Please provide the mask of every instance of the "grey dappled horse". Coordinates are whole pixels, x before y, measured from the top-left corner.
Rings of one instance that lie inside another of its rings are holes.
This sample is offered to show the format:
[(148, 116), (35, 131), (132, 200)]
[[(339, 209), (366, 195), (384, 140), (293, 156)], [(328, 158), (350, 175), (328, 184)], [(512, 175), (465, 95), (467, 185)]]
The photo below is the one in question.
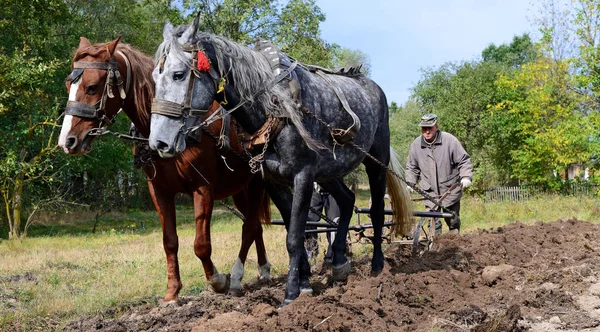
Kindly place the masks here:
[[(275, 76), (266, 58), (260, 53), (219, 36), (198, 31), (198, 16), (190, 26), (174, 29), (168, 22), (163, 32), (164, 39), (156, 54), (157, 65), (152, 73), (157, 87), (151, 123), (150, 146), (164, 157), (172, 157), (185, 149), (185, 136), (191, 126), (198, 123), (196, 115), (204, 113), (213, 100), (226, 102), (225, 109), (244, 104), (231, 114), (248, 134), (268, 132), (266, 146), (251, 150), (266, 180), (269, 194), (281, 213), (288, 231), (286, 244), (289, 255), (289, 268), (284, 305), (311, 288), (308, 280), (310, 269), (304, 248), (305, 228), (314, 181), (318, 182), (339, 203), (341, 215), (333, 248), (333, 266), (334, 278), (345, 280), (350, 272), (350, 264), (345, 255), (346, 239), (355, 201), (354, 193), (343, 183), (343, 177), (363, 162), (368, 175), (372, 199), (371, 217), (374, 227), (374, 249), (372, 261), (372, 272), (383, 270), (382, 234), (387, 176), (391, 196), (396, 198), (394, 206), (399, 224), (408, 224), (412, 213), (409, 194), (399, 180), (351, 144), (335, 145), (325, 121), (333, 128), (346, 128), (355, 121), (344, 109), (332, 86), (340, 87), (347, 100), (348, 105), (360, 120), (360, 128), (353, 138), (353, 143), (367, 151), (380, 162), (399, 171), (401, 168), (390, 148), (387, 100), (381, 88), (370, 79), (362, 75), (351, 77), (329, 74), (324, 78), (309, 71), (303, 66), (296, 66), (294, 71), (301, 86), (301, 105), (295, 102), (284, 84), (269, 85)], [(312, 112), (315, 116), (301, 113), (301, 108)]]

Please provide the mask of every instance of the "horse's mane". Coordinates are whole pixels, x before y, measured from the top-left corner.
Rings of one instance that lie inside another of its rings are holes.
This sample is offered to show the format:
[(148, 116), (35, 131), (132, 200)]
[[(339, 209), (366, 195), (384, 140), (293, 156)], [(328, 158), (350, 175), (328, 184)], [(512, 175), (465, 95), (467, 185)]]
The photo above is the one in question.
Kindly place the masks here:
[[(149, 129), (150, 124), (151, 104), (154, 97), (154, 82), (152, 76), (154, 65), (153, 59), (130, 45), (123, 43), (118, 43), (115, 51), (120, 51), (126, 56), (130, 63), (131, 71), (130, 85), (128, 94), (133, 94), (136, 111), (141, 123)], [(106, 43), (99, 43), (83, 49), (77, 50), (73, 60), (73, 62), (78, 60), (87, 56), (100, 57), (102, 52), (106, 53)], [(114, 54), (114, 58), (118, 59), (122, 57)], [(107, 60), (108, 53), (103, 58)]]
[[(266, 92), (262, 93), (255, 97), (252, 95), (261, 87), (269, 83), (275, 76), (268, 61), (262, 54), (247, 47), (239, 45), (223, 37), (204, 32), (198, 32), (194, 37), (195, 43), (206, 42), (211, 43), (217, 51), (215, 55), (219, 64), (231, 64), (230, 73), (233, 77), (235, 90), (242, 100), (246, 100), (255, 108), (262, 108), (267, 114), (282, 115), (291, 121), (309, 147), (314, 150), (325, 148), (325, 146), (312, 138), (302, 123), (302, 114), (297, 104), (292, 99), (288, 91), (278, 84)], [(186, 27), (178, 27), (170, 39), (165, 40), (159, 47), (155, 56), (155, 61), (170, 51), (177, 59), (191, 66), (191, 59), (185, 56), (178, 39)], [(275, 99), (279, 103), (274, 103)]]

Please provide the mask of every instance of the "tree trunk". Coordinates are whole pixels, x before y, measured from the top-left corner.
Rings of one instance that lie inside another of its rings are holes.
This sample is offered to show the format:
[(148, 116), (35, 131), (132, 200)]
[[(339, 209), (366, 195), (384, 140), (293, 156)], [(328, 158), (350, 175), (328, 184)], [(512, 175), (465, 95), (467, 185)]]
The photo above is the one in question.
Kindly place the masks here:
[[(12, 234), (8, 235), (10, 239), (16, 239), (21, 238), (21, 225), (22, 203), (22, 197), (24, 186), (25, 171), (22, 167), (16, 177), (12, 200), (12, 211), (13, 217), (11, 231)], [(19, 159), (22, 164), (25, 159), (27, 153), (25, 148), (22, 148)]]
[(13, 225), (11, 228), (12, 236), (9, 236), (9, 238), (17, 239), (22, 237), (21, 228), (22, 201), (23, 185), (24, 172), (20, 172), (15, 182), (15, 188), (12, 205), (13, 219)]
[(12, 219), (11, 206), (10, 202), (8, 198), (10, 194), (10, 193), (3, 192), (3, 197), (5, 205), (5, 209), (9, 226), (9, 232), (8, 234), (9, 240), (12, 239), (13, 229), (13, 223)]

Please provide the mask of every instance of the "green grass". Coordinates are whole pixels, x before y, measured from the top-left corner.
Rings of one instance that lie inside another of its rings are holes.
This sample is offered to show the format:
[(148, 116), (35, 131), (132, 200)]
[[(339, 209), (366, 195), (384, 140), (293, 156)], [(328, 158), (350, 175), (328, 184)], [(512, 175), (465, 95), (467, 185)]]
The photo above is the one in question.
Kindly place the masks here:
[(597, 198), (583, 197), (568, 197), (556, 195), (544, 196), (520, 202), (492, 202), (484, 203), (481, 199), (470, 198), (464, 199), (461, 203), (461, 226), (466, 232), (478, 229), (485, 229), (497, 227), (518, 221), (528, 224), (539, 221), (545, 222), (568, 218), (573, 218), (592, 222), (596, 223), (600, 222), (600, 202)]
[[(127, 306), (145, 303), (155, 303), (166, 294), (166, 267), (160, 223), (154, 211), (144, 212), (132, 211), (127, 213), (107, 214), (99, 220), (96, 232), (92, 233), (95, 216), (86, 214), (65, 216), (32, 227), (27, 238), (19, 241), (0, 241), (0, 329), (47, 330), (47, 320), (57, 321), (60, 327), (76, 317), (96, 314), (110, 308), (117, 308), (117, 314)], [(518, 203), (487, 203), (471, 198), (463, 199), (461, 213), (463, 232), (500, 226), (517, 221), (526, 223), (555, 221), (560, 218), (576, 218), (599, 223), (600, 203), (597, 199), (551, 196)], [(195, 256), (193, 250), (194, 227), (192, 209), (179, 209), (178, 214), (179, 255), (183, 289), (180, 295), (196, 295), (205, 289), (206, 283), (201, 263)], [(220, 271), (228, 273), (235, 260), (241, 240), (241, 221), (218, 205), (212, 224), (213, 260)], [(285, 229), (280, 226), (265, 227), (264, 236), (274, 275), (286, 274), (288, 261), (285, 245)], [(258, 275), (256, 253), (253, 247), (249, 256), (244, 282), (251, 282)], [(371, 245), (353, 245), (353, 253), (359, 256), (371, 254)], [(357, 206), (368, 207), (367, 191), (360, 191)], [(326, 247), (325, 239), (321, 236), (321, 252)], [(368, 218), (362, 215), (361, 222), (368, 222)], [(140, 220), (145, 222), (145, 229), (141, 228)], [(421, 205), (415, 203), (415, 209), (420, 210)], [(275, 212), (273, 218), (280, 218)]]

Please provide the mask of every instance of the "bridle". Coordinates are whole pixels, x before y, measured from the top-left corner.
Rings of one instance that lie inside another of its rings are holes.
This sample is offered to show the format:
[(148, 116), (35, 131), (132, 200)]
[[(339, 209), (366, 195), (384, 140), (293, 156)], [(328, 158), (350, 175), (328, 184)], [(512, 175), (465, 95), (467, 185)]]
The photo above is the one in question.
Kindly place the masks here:
[(118, 111), (112, 118), (107, 118), (105, 110), (106, 102), (107, 98), (115, 98), (111, 88), (116, 85), (119, 91), (119, 95), (124, 105), (130, 87), (131, 75), (131, 67), (128, 58), (120, 51), (115, 52), (125, 59), (127, 70), (127, 77), (124, 89), (123, 82), (119, 71), (117, 62), (112, 58), (107, 62), (92, 62), (76, 61), (73, 65), (73, 72), (67, 77), (67, 81), (73, 82), (81, 77), (85, 69), (107, 70), (107, 75), (102, 95), (99, 101), (94, 104), (89, 104), (76, 101), (68, 101), (65, 110), (64, 114), (91, 119), (96, 119), (100, 121), (99, 127), (102, 127), (102, 123), (105, 122), (109, 125), (114, 124), (114, 118), (118, 115)]
[[(184, 52), (192, 54), (192, 63), (190, 67), (190, 75), (185, 97), (183, 103), (178, 103), (164, 99), (154, 98), (152, 103), (151, 114), (158, 114), (171, 117), (176, 117), (203, 116), (208, 113), (209, 109), (193, 109), (192, 105), (194, 86), (197, 76), (199, 79), (201, 71), (208, 71), (213, 79), (224, 76), (217, 74), (216, 70), (210, 65), (210, 61), (200, 43), (196, 45), (186, 44), (181, 46)], [(160, 58), (159, 67), (160, 72), (163, 72), (166, 54)], [(215, 82), (215, 88), (218, 88)]]

